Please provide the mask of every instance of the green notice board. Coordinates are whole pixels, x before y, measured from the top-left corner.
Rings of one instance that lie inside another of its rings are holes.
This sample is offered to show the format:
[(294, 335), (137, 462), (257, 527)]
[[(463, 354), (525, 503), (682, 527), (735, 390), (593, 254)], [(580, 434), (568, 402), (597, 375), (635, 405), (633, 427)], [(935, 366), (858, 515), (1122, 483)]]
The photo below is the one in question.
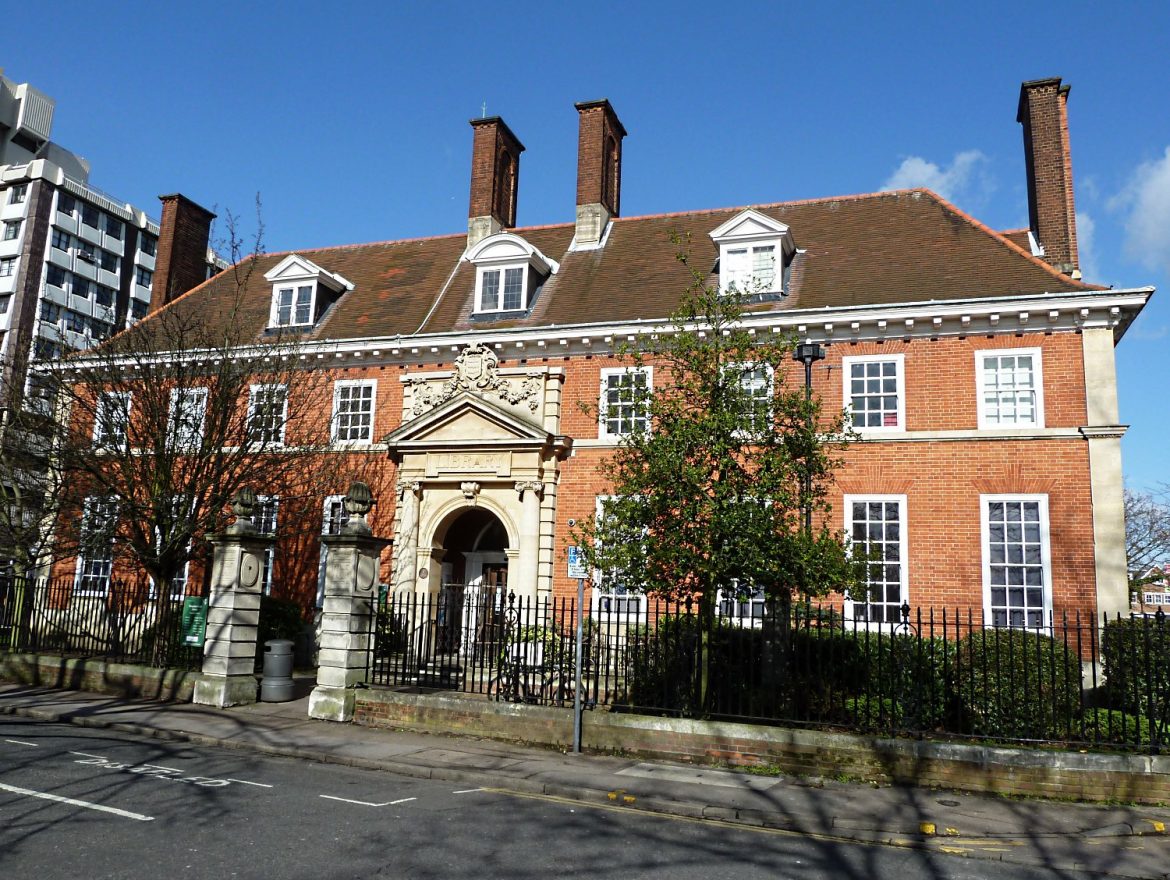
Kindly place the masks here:
[(181, 628), (183, 639), (183, 644), (187, 646), (203, 647), (205, 639), (208, 605), (207, 599), (202, 597), (186, 597), (182, 606)]

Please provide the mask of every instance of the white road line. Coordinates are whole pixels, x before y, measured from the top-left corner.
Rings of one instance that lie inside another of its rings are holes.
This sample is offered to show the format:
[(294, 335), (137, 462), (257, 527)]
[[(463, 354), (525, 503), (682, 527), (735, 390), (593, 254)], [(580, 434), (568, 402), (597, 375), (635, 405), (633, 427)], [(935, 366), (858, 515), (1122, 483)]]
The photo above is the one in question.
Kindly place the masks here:
[(75, 751), (70, 751), (69, 754), (79, 755), (80, 756), (92, 758), (104, 759), (104, 756), (81, 752)]
[(103, 812), (139, 821), (153, 821), (154, 817), (89, 802), (12, 786), (0, 782), (0, 790), (27, 796)]
[(417, 797), (410, 797), (406, 798), (400, 799), (389, 802), (390, 805), (395, 805), (411, 801), (417, 800)]
[(479, 792), (487, 790), (483, 788), (475, 788), (473, 789), (461, 790), (453, 791), (452, 794), (461, 794)]
[(321, 798), (353, 804), (374, 807), (380, 807), (388, 805), (394, 802), (389, 802), (377, 803), (361, 801), (326, 795), (320, 795)]
[(12, 739), (5, 739), (4, 741), (8, 743), (32, 747), (39, 747), (39, 744), (30, 742), (23, 741)]
[(233, 778), (228, 778), (228, 781), (252, 786), (268, 788), (273, 788), (274, 785)]

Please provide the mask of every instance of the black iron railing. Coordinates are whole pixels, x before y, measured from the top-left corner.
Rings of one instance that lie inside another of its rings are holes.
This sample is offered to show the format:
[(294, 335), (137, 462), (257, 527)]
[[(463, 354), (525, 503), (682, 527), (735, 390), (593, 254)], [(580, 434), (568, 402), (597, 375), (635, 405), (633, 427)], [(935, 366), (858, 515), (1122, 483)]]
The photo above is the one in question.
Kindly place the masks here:
[(149, 580), (129, 581), (102, 579), (98, 584), (81, 578), (35, 579), (0, 573), (0, 650), (51, 654), (162, 667), (198, 669), (202, 661), (202, 646), (186, 646), (182, 636), (182, 597), (160, 594)]
[[(986, 624), (981, 609), (901, 609), (896, 621), (879, 623), (844, 617), (838, 607), (768, 600), (751, 603), (670, 602), (626, 595), (621, 602), (602, 596), (584, 606), (583, 697), (587, 704), (622, 711), (841, 729), (879, 734), (1138, 750), (1156, 753), (1170, 745), (1170, 625), (1164, 616), (1095, 618), (1072, 613), (1052, 617), (1044, 627), (1026, 630)], [(390, 595), (377, 617), (368, 677), (370, 684), (461, 691), (509, 701), (561, 706), (573, 702), (576, 606), (572, 600), (522, 599), (497, 590), (449, 587), (436, 596)]]

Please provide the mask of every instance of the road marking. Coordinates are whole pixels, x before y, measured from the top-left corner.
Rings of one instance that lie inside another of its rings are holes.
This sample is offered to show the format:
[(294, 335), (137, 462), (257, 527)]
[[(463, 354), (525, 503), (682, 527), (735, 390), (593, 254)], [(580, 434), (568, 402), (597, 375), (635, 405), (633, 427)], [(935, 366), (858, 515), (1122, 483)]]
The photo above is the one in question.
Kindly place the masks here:
[(487, 790), (483, 788), (475, 788), (473, 789), (461, 790), (453, 791), (452, 794), (461, 794), (479, 792)]
[(273, 785), (234, 778), (228, 778), (228, 781), (235, 782), (242, 784), (266, 788), (273, 788)]
[(4, 741), (8, 743), (32, 747), (39, 747), (39, 744), (35, 743), (11, 739), (5, 739)]
[(25, 789), (0, 783), (0, 790), (69, 805), (108, 813), (139, 821), (153, 821), (154, 817), (80, 800), (65, 797), (48, 793)]
[(93, 754), (75, 751), (70, 751), (69, 754), (77, 755), (85, 757), (105, 760), (104, 756), (95, 755)]
[(390, 805), (395, 805), (411, 801), (417, 800), (417, 797), (410, 797), (406, 798), (400, 799), (389, 802)]
[(374, 807), (380, 807), (389, 805), (393, 802), (375, 803), (349, 799), (327, 795), (320, 795), (321, 798), (353, 804)]

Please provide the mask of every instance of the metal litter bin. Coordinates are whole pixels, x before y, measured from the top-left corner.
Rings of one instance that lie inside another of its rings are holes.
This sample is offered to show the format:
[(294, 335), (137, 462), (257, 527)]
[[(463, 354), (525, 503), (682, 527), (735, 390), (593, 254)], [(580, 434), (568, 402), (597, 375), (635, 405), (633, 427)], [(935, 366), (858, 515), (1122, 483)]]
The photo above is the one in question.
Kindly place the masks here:
[(263, 668), (263, 677), (261, 681), (260, 696), (261, 701), (272, 702), (292, 701), (294, 694), (294, 683), (291, 676), (293, 665), (293, 641), (280, 639), (265, 641), (265, 650)]

